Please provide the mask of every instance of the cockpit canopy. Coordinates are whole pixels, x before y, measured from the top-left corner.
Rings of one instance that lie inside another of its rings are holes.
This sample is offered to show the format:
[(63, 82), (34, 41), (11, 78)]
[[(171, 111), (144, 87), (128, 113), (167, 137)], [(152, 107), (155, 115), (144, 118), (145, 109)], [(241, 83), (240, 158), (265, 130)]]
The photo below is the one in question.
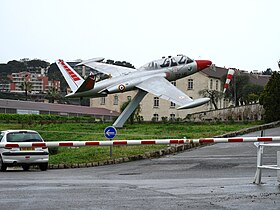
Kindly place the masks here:
[(140, 66), (140, 70), (154, 70), (169, 67), (185, 64), (188, 64), (193, 62), (193, 60), (188, 57), (184, 55), (178, 55), (173, 57), (169, 56), (167, 58), (163, 57), (162, 59), (151, 61), (151, 62), (146, 64), (141, 67)]

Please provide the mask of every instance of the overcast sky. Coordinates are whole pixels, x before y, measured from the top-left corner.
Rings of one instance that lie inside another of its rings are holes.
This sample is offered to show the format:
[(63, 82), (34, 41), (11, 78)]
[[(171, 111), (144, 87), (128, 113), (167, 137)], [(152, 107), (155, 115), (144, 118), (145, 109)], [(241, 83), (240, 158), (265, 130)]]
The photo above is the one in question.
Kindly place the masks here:
[(60, 58), (65, 60), (86, 59), (97, 57), (104, 57), (108, 59), (127, 61), (138, 67), (152, 60), (169, 55), (185, 54), (194, 59), (210, 59), (218, 66), (233, 67), (249, 71), (254, 70), (264, 71), (268, 68), (278, 70), (277, 62), (280, 58), (280, 0), (274, 0), (159, 0), (64, 0), (0, 0), (0, 63), (6, 63), (10, 60), (26, 58), (36, 58), (45, 60), (51, 63)]

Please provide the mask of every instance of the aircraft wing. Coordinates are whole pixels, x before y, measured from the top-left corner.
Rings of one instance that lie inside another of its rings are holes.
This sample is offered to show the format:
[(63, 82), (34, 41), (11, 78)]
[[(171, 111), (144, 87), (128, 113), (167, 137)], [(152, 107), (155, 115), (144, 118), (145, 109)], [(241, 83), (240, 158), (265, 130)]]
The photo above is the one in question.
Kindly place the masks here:
[(162, 77), (153, 77), (144, 81), (135, 87), (151, 93), (161, 98), (172, 102), (180, 106), (178, 109), (184, 109), (196, 107), (208, 102), (211, 99), (207, 98), (202, 98), (194, 100), (192, 99), (183, 92), (170, 83), (169, 81)]
[(118, 66), (110, 64), (102, 63), (89, 60), (90, 61), (85, 61), (77, 65), (85, 65), (91, 68), (100, 72), (108, 75), (112, 77), (114, 77), (124, 75), (129, 73), (132, 72), (136, 71), (136, 69), (129, 68), (120, 66)]

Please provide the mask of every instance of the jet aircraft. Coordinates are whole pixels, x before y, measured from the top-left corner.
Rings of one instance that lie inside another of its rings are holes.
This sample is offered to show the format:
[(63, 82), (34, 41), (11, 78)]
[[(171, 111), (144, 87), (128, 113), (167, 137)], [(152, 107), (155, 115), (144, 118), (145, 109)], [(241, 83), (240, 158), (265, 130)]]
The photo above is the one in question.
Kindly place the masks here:
[(178, 109), (187, 109), (199, 106), (209, 102), (209, 98), (192, 99), (183, 92), (170, 83), (170, 82), (193, 74), (211, 66), (212, 62), (209, 60), (194, 60), (184, 55), (178, 55), (173, 57), (169, 56), (156, 60), (150, 62), (137, 69), (118, 66), (102, 62), (105, 58), (97, 58), (84, 61), (77, 65), (85, 65), (104, 74), (108, 75), (108, 78), (97, 82), (95, 75), (89, 75), (85, 80), (72, 68), (65, 62), (60, 59), (56, 63), (71, 89), (72, 92), (65, 96), (70, 98), (85, 97), (103, 97), (113, 93), (119, 93), (132, 90), (138, 90), (136, 95), (118, 118), (113, 125), (116, 127), (122, 127), (125, 122), (141, 101), (148, 92), (153, 94), (161, 98), (172, 102), (179, 106)]

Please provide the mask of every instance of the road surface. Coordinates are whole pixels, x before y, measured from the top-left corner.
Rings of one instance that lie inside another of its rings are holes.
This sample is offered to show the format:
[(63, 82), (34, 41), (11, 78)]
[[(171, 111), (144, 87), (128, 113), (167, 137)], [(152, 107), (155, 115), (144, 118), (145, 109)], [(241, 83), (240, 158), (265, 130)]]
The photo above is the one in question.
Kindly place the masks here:
[[(175, 155), (171, 155), (156, 159), (138, 161), (113, 165), (76, 169), (55, 169), (42, 172), (38, 170), (33, 170), (26, 172), (19, 170), (12, 170), (0, 173), (0, 209), (103, 209), (211, 209), (280, 209), (280, 189), (276, 177), (276, 170), (264, 170), (262, 178), (264, 184), (256, 185), (252, 183), (256, 169), (256, 148), (253, 143), (222, 143), (189, 150)], [(276, 164), (276, 148), (270, 148), (265, 150), (264, 164)], [(280, 128), (266, 130), (265, 135), (280, 135)], [(261, 132), (255, 132), (249, 136), (259, 136)]]

